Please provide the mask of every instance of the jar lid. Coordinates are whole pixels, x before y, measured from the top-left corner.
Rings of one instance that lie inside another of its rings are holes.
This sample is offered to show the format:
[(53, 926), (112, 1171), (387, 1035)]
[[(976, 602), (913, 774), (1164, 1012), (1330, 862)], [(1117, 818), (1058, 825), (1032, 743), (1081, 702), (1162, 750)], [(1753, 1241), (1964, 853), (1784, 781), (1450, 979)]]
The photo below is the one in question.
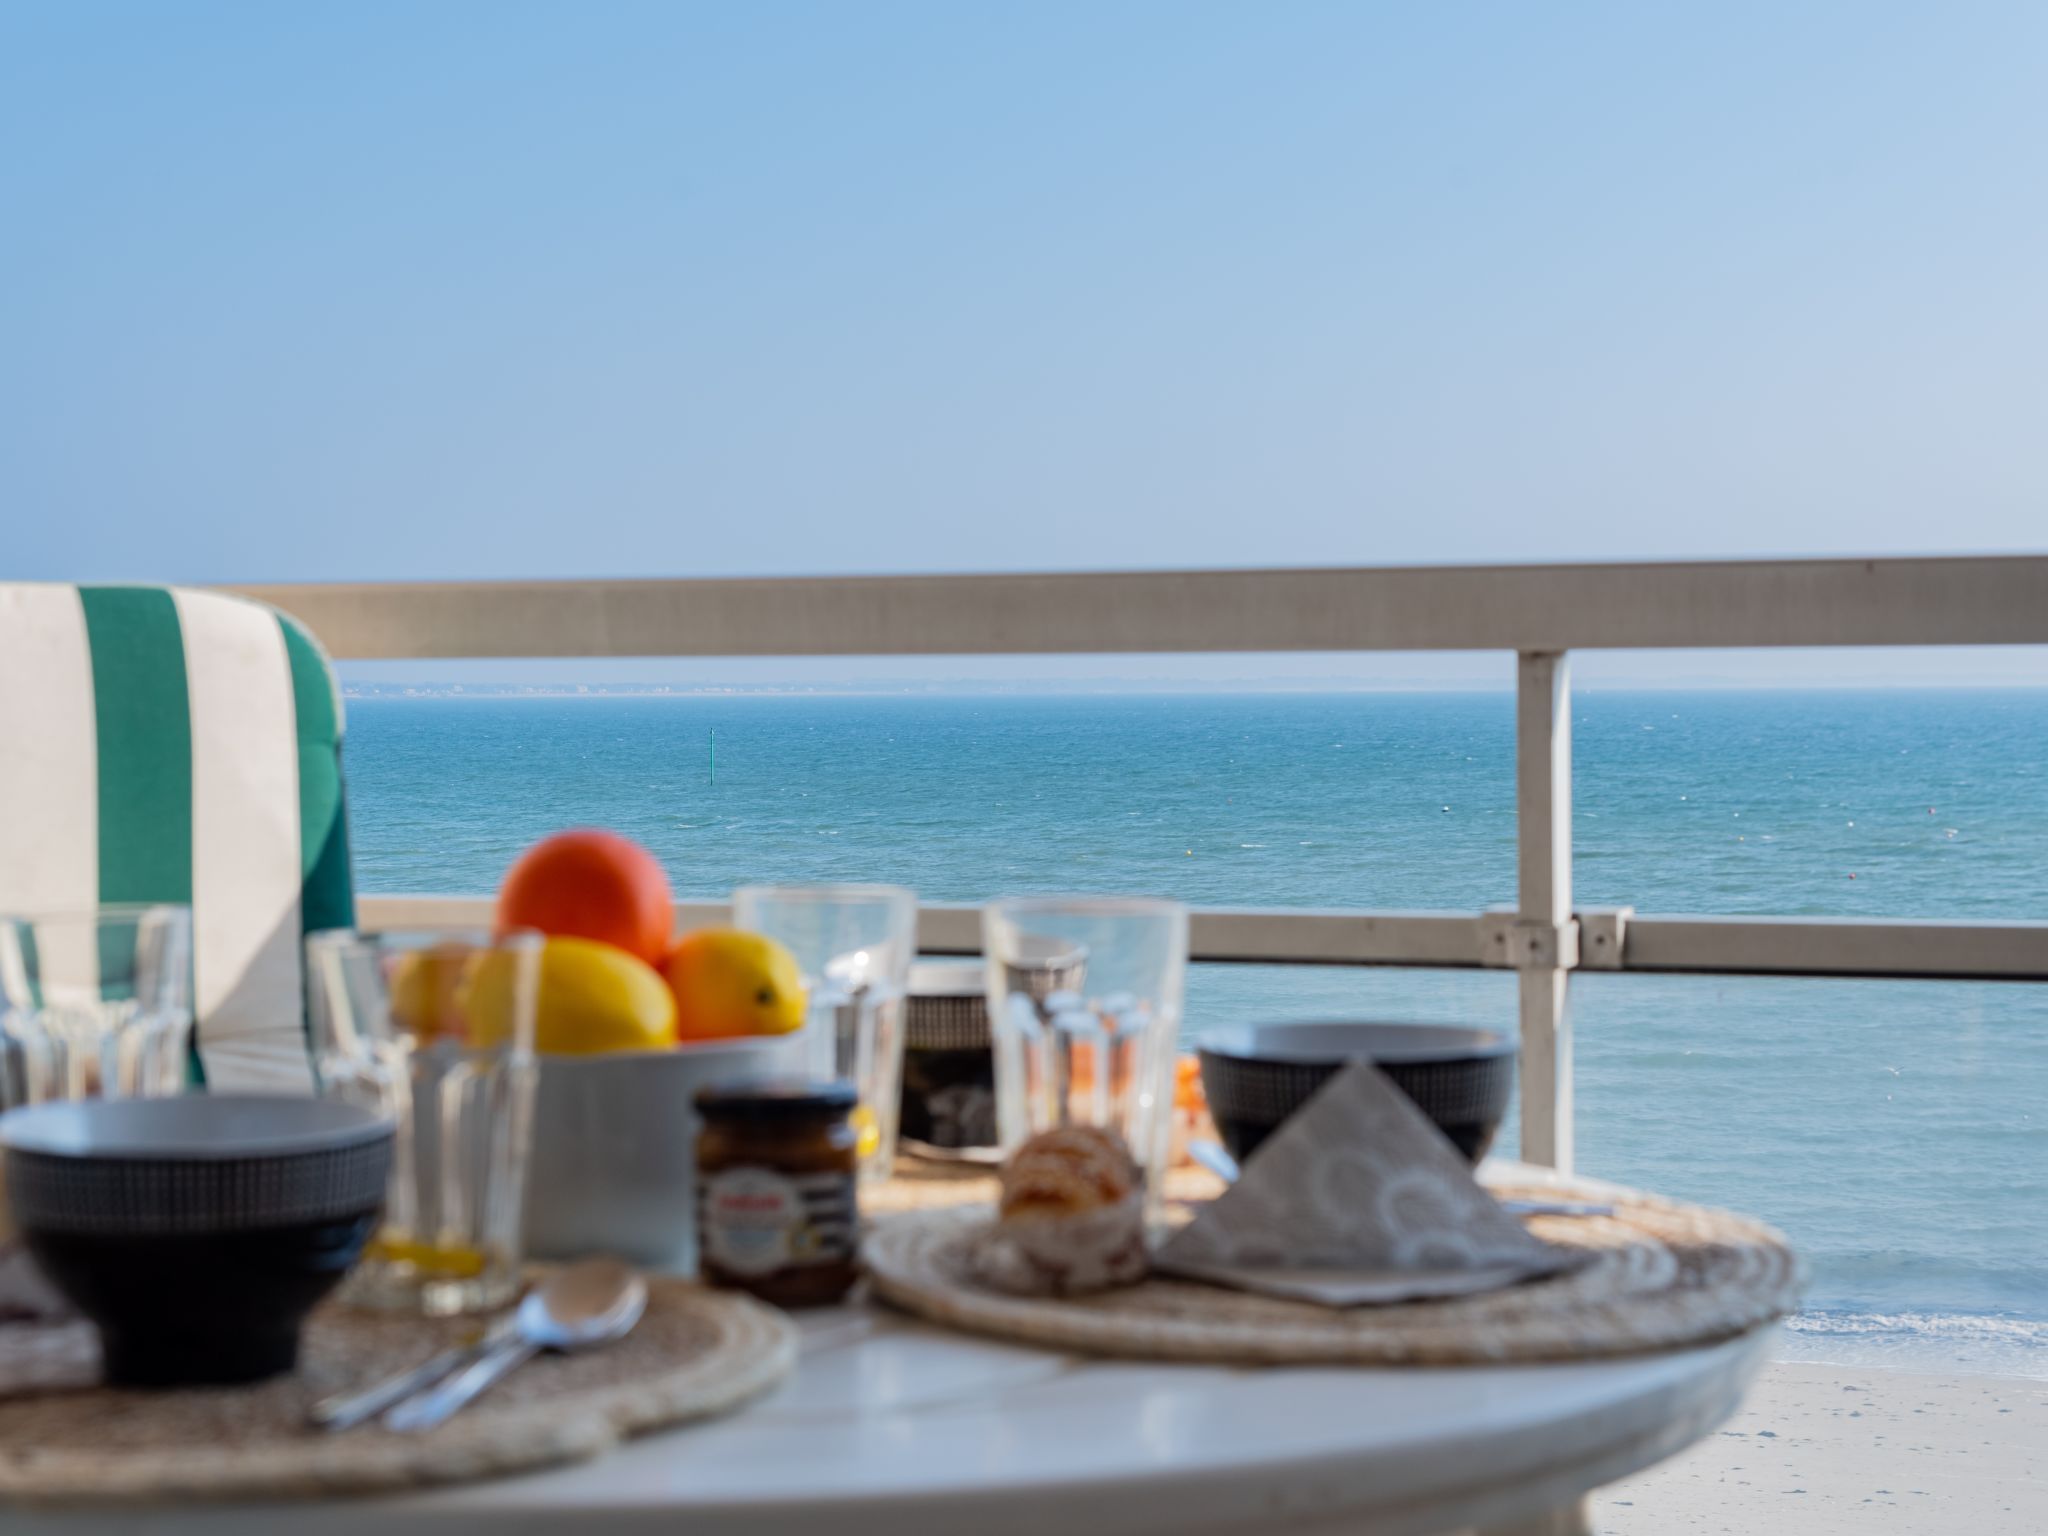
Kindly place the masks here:
[(755, 1078), (717, 1082), (699, 1089), (693, 1097), (697, 1109), (708, 1118), (755, 1120), (794, 1120), (822, 1118), (846, 1114), (859, 1102), (856, 1085), (844, 1080), (811, 1080), (796, 1078)]

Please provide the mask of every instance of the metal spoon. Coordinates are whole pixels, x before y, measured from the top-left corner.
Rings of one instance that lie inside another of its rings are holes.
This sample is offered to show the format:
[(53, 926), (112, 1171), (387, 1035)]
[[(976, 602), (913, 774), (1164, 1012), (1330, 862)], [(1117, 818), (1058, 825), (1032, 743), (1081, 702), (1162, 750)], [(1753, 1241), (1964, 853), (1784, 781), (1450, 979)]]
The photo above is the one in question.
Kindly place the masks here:
[[(333, 1432), (351, 1428), (438, 1383), (502, 1343), (517, 1338), (520, 1326), (517, 1308), (495, 1316), (487, 1325), (478, 1327), (461, 1340), (419, 1364), (388, 1375), (366, 1387), (333, 1394), (314, 1403), (307, 1412), (310, 1423)], [(569, 1269), (556, 1278), (565, 1279), (576, 1271)], [(603, 1260), (595, 1262), (610, 1268), (611, 1261)]]
[(1225, 1148), (1214, 1142), (1192, 1138), (1186, 1145), (1187, 1153), (1192, 1160), (1227, 1184), (1235, 1183), (1241, 1172), (1239, 1164)]
[(337, 1431), (349, 1429), (436, 1383), (517, 1334), (517, 1312), (501, 1315), (486, 1328), (477, 1330), (461, 1342), (443, 1350), (418, 1365), (387, 1376), (367, 1387), (328, 1396), (311, 1405), (308, 1421), (320, 1428)]
[(437, 1385), (401, 1403), (384, 1417), (387, 1428), (402, 1432), (424, 1431), (440, 1424), (507, 1373), (543, 1350), (570, 1351), (609, 1342), (629, 1332), (645, 1311), (646, 1284), (629, 1266), (611, 1259), (582, 1262), (562, 1271), (525, 1297), (517, 1310), (514, 1336), (492, 1346), (479, 1360)]

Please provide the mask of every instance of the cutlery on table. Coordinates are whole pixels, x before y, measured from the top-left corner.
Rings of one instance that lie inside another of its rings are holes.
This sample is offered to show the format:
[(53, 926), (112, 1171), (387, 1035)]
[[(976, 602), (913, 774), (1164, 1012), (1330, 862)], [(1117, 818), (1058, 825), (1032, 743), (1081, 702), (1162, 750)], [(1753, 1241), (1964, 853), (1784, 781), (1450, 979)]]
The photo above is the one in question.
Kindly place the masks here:
[(1187, 1154), (1192, 1160), (1227, 1184), (1234, 1183), (1242, 1170), (1235, 1158), (1222, 1146), (1214, 1142), (1191, 1138), (1186, 1145)]
[(387, 1427), (404, 1433), (433, 1429), (514, 1368), (543, 1351), (568, 1352), (616, 1340), (631, 1330), (646, 1309), (646, 1283), (629, 1266), (614, 1260), (590, 1260), (560, 1271), (526, 1296), (512, 1315), (509, 1334), (488, 1345), (480, 1356), (439, 1383), (400, 1402), (383, 1419)]
[(336, 1431), (349, 1429), (440, 1381), (515, 1334), (516, 1313), (508, 1313), (417, 1365), (394, 1373), (364, 1388), (333, 1394), (312, 1404), (307, 1417), (316, 1427)]

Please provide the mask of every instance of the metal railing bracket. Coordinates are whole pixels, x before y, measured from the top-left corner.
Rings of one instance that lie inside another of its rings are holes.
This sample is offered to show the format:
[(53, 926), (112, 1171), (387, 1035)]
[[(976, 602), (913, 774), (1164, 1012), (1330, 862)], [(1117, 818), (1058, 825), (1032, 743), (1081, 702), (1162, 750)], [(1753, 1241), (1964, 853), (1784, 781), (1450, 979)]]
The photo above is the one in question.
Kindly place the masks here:
[(1580, 924), (1575, 917), (1555, 922), (1520, 917), (1515, 908), (1490, 908), (1481, 916), (1482, 964), (1489, 968), (1520, 970), (1569, 970), (1580, 966), (1581, 943)]
[(1575, 914), (1579, 928), (1579, 967), (1583, 969), (1616, 971), (1623, 970), (1627, 925), (1635, 910), (1631, 905), (1611, 908), (1581, 909)]

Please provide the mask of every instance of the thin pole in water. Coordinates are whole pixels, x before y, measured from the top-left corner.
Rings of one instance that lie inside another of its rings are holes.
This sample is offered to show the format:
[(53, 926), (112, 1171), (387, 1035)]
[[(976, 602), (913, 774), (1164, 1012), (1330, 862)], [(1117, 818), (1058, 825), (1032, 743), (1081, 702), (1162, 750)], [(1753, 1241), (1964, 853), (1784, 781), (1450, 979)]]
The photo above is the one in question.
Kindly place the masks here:
[(716, 776), (715, 745), (715, 728), (710, 728), (708, 742), (708, 757), (710, 785), (715, 788)]

